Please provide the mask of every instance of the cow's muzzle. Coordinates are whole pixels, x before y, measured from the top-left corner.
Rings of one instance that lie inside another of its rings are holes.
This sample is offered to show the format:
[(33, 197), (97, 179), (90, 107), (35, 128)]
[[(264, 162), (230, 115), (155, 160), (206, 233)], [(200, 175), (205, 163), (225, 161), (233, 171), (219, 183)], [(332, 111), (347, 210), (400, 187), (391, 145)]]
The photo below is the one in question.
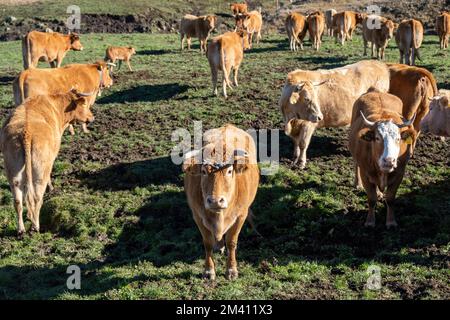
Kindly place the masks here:
[(205, 205), (206, 209), (213, 212), (219, 213), (223, 210), (228, 208), (228, 202), (226, 198), (222, 196), (216, 196), (218, 197), (212, 196), (207, 196)]

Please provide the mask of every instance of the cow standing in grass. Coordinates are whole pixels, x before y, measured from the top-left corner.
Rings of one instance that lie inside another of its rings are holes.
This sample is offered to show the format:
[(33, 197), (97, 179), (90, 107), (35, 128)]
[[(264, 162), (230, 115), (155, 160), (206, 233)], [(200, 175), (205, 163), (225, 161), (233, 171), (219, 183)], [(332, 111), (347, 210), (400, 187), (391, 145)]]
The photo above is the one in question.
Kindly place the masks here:
[(395, 37), (396, 42), (400, 52), (400, 64), (404, 63), (410, 65), (415, 65), (416, 58), (421, 59), (419, 49), (421, 46), (423, 39), (423, 33), (424, 31), (422, 23), (420, 21), (413, 19), (408, 20), (403, 20), (399, 25)]
[(303, 49), (303, 41), (306, 35), (308, 29), (308, 25), (305, 16), (299, 13), (293, 12), (286, 17), (285, 26), (290, 44), (290, 50), (294, 51), (298, 51), (298, 44), (300, 45), (300, 49), (304, 50)]
[[(367, 48), (369, 41), (371, 44), (371, 57), (374, 58), (374, 48), (376, 51), (376, 55), (377, 59), (384, 60), (385, 56), (385, 50), (387, 46), (389, 41), (393, 38), (394, 34), (394, 30), (396, 26), (394, 22), (390, 20), (380, 16), (374, 15), (370, 15), (364, 19), (362, 24), (363, 26), (364, 55), (365, 57), (367, 54)], [(370, 24), (375, 23), (372, 25)]]
[[(113, 63), (114, 65), (118, 60), (119, 62), (119, 70), (122, 64), (122, 61), (126, 61), (129, 71), (133, 71), (130, 64), (130, 60), (132, 56), (136, 54), (136, 49), (130, 46), (126, 47), (119, 47), (109, 46), (106, 50), (105, 57), (104, 61)], [(113, 66), (111, 66), (111, 71), (113, 71)]]
[(309, 15), (307, 19), (310, 38), (313, 44), (313, 48), (317, 51), (319, 51), (321, 44), (322, 40), (322, 36), (325, 29), (325, 18), (322, 12), (318, 11)]
[(193, 15), (188, 14), (183, 17), (180, 23), (181, 46), (181, 50), (184, 51), (184, 43), (187, 39), (187, 46), (189, 51), (191, 48), (191, 37), (197, 37), (200, 42), (200, 49), (201, 53), (205, 52), (207, 48), (207, 41), (212, 31), (214, 30), (217, 18), (213, 15), (209, 15), (203, 16), (198, 17)]
[(444, 49), (448, 48), (448, 44), (450, 35), (450, 13), (446, 12), (442, 12), (436, 19), (436, 26), (435, 24), (436, 31), (439, 37), (440, 43), (440, 49)]
[(263, 23), (261, 11), (255, 10), (244, 14), (240, 14), (236, 16), (236, 29), (234, 30), (244, 29), (247, 31), (249, 39), (248, 40), (251, 49), (253, 42), (253, 37), (256, 33), (256, 41), (257, 45), (261, 39), (261, 32)]

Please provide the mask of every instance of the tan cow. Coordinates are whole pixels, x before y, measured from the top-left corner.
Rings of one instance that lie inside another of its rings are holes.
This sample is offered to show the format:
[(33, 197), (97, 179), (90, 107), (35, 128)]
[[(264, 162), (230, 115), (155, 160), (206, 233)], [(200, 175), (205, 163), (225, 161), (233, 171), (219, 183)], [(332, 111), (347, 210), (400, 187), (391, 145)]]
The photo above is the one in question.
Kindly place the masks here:
[[(100, 61), (93, 64), (73, 64), (65, 66), (61, 68), (51, 69), (29, 69), (21, 72), (17, 78), (13, 81), (13, 88), (15, 105), (17, 106), (23, 103), (27, 98), (42, 95), (49, 95), (67, 92), (74, 88), (80, 90), (80, 92), (93, 93), (90, 97), (87, 97), (88, 105), (91, 106), (94, 104), (96, 98), (104, 88), (109, 88), (113, 83), (108, 67), (106, 62)], [(72, 135), (75, 133), (71, 123), (69, 129)], [(83, 124), (83, 131), (88, 132), (85, 122)]]
[(262, 18), (261, 11), (255, 10), (244, 14), (240, 14), (236, 16), (236, 29), (244, 28), (248, 33), (250, 47), (252, 47), (253, 41), (253, 36), (256, 32), (256, 42), (258, 45), (261, 38), (261, 31), (263, 22)]
[(352, 40), (353, 33), (357, 26), (357, 24), (361, 24), (366, 15), (364, 14), (351, 11), (344, 11), (335, 14), (333, 18), (333, 24), (335, 28), (334, 34), (336, 42), (338, 42), (338, 38), (340, 38), (341, 43), (343, 46), (346, 40)]
[(421, 130), (426, 133), (429, 132), (432, 134), (437, 135), (443, 137), (450, 137), (450, 107), (449, 103), (450, 99), (450, 90), (440, 90), (439, 95), (433, 98), (430, 104), (430, 110), (428, 114), (423, 118), (420, 124)]
[(325, 13), (326, 27), (328, 36), (333, 36), (334, 29), (333, 24), (333, 19), (334, 15), (338, 12), (334, 9), (329, 9), (325, 11)]
[(207, 47), (207, 41), (212, 31), (214, 30), (217, 18), (216, 16), (212, 15), (201, 16), (199, 17), (192, 15), (188, 14), (183, 17), (180, 23), (181, 45), (181, 50), (184, 51), (184, 43), (187, 38), (188, 51), (191, 47), (191, 37), (196, 37), (200, 40), (200, 45), (201, 53), (205, 52)]
[(423, 26), (421, 22), (414, 19), (404, 20), (399, 24), (395, 37), (396, 42), (400, 52), (400, 63), (404, 63), (410, 65), (415, 65), (415, 61), (416, 57), (420, 60), (421, 59), (419, 49), (422, 43), (423, 39)]
[(374, 57), (374, 48), (376, 49), (377, 55), (376, 54), (377, 59), (381, 59), (384, 60), (385, 56), (385, 50), (389, 42), (394, 36), (395, 23), (392, 21), (383, 17), (375, 15), (370, 15), (364, 19), (362, 24), (363, 28), (364, 54), (366, 57), (367, 51), (368, 42), (372, 43), (371, 44), (371, 57)]
[(298, 43), (303, 51), (303, 41), (306, 35), (307, 29), (308, 31), (308, 26), (306, 21), (306, 17), (299, 13), (293, 12), (288, 15), (286, 19), (285, 24), (286, 29), (290, 43), (290, 50), (295, 51), (299, 50), (297, 45)]
[(25, 70), (29, 68), (36, 68), (39, 61), (47, 61), (52, 68), (60, 67), (65, 56), (69, 50), (82, 51), (83, 47), (80, 41), (79, 35), (75, 33), (65, 35), (55, 32), (50, 33), (35, 31), (31, 31), (22, 39), (22, 43), (23, 65)]
[(226, 99), (227, 97), (227, 86), (232, 89), (231, 83), (229, 79), (232, 69), (234, 73), (234, 85), (238, 87), (238, 80), (237, 80), (239, 68), (242, 62), (244, 50), (246, 50), (250, 48), (248, 41), (248, 35), (246, 31), (242, 30), (235, 32), (227, 32), (224, 34), (214, 38), (212, 40), (208, 45), (207, 56), (211, 70), (213, 89), (213, 94), (218, 95), (217, 89), (218, 73), (220, 69), (223, 73), (223, 94)]
[(377, 61), (360, 61), (360, 62), (335, 69), (310, 71), (298, 70), (289, 73), (279, 102), (284, 121), (286, 135), (290, 136), (294, 143), (294, 164), (300, 163), (300, 168), (306, 168), (306, 152), (312, 136), (316, 128), (345, 126), (350, 124), (353, 103), (372, 86), (377, 87), (380, 91), (387, 92), (389, 88), (389, 71), (386, 65)]
[(236, 248), (240, 231), (250, 211), (250, 207), (254, 200), (257, 192), (259, 181), (259, 171), (257, 163), (256, 148), (253, 138), (244, 131), (228, 124), (223, 127), (210, 130), (203, 135), (203, 150), (194, 151), (186, 155), (183, 168), (186, 173), (184, 181), (185, 190), (189, 206), (192, 211), (194, 219), (202, 235), (206, 255), (205, 260), (204, 277), (214, 280), (216, 275), (213, 257), (213, 248), (217, 245), (223, 245), (224, 238), (228, 252), (226, 277), (231, 280), (238, 278), (238, 273), (236, 257)]
[(94, 118), (89, 108), (87, 100), (83, 95), (76, 92), (69, 93), (45, 96), (37, 96), (28, 99), (14, 110), (2, 128), (0, 134), (0, 149), (3, 154), (6, 175), (13, 194), (15, 208), (18, 218), (18, 235), (22, 236), (25, 231), (22, 214), (23, 210), (23, 199), (25, 199), (28, 217), (32, 223), (31, 231), (40, 232), (39, 216), (46, 187), (49, 183), (53, 164), (60, 148), (62, 134), (67, 126), (74, 121), (91, 122)]
[(450, 13), (446, 12), (442, 12), (436, 19), (436, 31), (439, 37), (440, 41), (440, 49), (444, 49), (448, 48), (448, 44), (450, 35)]
[(307, 19), (308, 25), (308, 29), (310, 38), (313, 44), (313, 48), (317, 51), (319, 51), (321, 44), (321, 40), (323, 33), (325, 29), (325, 17), (322, 12), (318, 11), (317, 12), (310, 14)]
[(401, 117), (402, 103), (400, 99), (394, 95), (373, 91), (362, 96), (354, 103), (351, 126), (349, 137), (349, 148), (355, 162), (355, 175), (357, 184), (362, 184), (367, 194), (369, 210), (366, 220), (365, 226), (375, 227), (375, 209), (379, 191), (383, 193), (387, 206), (386, 228), (397, 226), (393, 210), (397, 190), (402, 181), (406, 167), (412, 151), (412, 145), (416, 132), (411, 125), (413, 119), (406, 121)]
[(248, 7), (246, 3), (231, 3), (230, 6), (230, 8), (234, 16), (239, 15), (237, 14), (242, 14), (247, 13), (248, 9)]
[[(132, 56), (136, 54), (136, 49), (130, 46), (126, 47), (119, 47), (109, 46), (106, 50), (105, 57), (104, 61), (105, 60), (106, 62), (110, 62), (114, 64), (118, 61), (119, 61), (119, 70), (120, 68), (123, 60), (124, 61), (126, 62), (129, 69), (129, 71), (133, 71), (130, 64), (130, 60)], [(113, 71), (113, 67), (111, 67), (111, 71)]]

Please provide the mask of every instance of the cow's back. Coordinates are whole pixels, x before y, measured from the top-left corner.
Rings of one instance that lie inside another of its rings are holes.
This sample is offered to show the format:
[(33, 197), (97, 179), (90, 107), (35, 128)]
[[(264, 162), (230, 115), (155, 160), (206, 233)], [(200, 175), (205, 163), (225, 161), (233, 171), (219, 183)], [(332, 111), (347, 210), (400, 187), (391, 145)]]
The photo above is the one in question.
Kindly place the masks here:
[(180, 33), (189, 35), (190, 36), (196, 36), (196, 30), (198, 21), (198, 17), (193, 15), (187, 14), (182, 19), (180, 23)]

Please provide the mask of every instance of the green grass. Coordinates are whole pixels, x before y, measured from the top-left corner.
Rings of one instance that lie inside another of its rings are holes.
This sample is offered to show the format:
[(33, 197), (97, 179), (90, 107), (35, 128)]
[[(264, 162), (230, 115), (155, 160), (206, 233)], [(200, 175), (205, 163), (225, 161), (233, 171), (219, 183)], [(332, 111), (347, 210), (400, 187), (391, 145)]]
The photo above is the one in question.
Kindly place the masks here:
[[(422, 136), (399, 191), (397, 204), (398, 230), (387, 231), (383, 223), (386, 211), (383, 205), (378, 206), (377, 227), (372, 231), (363, 227), (366, 211), (366, 195), (353, 188), (352, 161), (346, 146), (347, 129), (322, 129), (315, 134), (308, 156), (310, 161), (306, 171), (291, 166), (292, 142), (280, 132), (281, 169), (275, 175), (263, 177), (253, 209), (260, 238), (247, 224), (241, 233), (238, 251), (240, 278), (232, 283), (224, 279), (225, 258), (216, 254), (218, 280), (213, 283), (202, 281), (203, 245), (185, 199), (181, 168), (172, 164), (168, 156), (173, 144), (170, 140), (172, 131), (178, 128), (193, 130), (193, 121), (203, 120), (204, 130), (231, 122), (242, 128), (282, 129), (282, 122), (277, 103), (286, 74), (296, 68), (316, 69), (337, 67), (363, 59), (360, 35), (343, 48), (326, 37), (321, 52), (315, 53), (307, 43), (303, 52), (290, 53), (285, 36), (265, 35), (264, 42), (245, 55), (240, 75), (240, 87), (232, 91), (228, 100), (212, 97), (208, 62), (196, 51), (180, 53), (178, 36), (141, 34), (125, 35), (106, 35), (92, 34), (81, 37), (86, 51), (69, 53), (64, 63), (93, 61), (104, 56), (104, 48), (110, 44), (136, 46), (138, 53), (132, 61), (135, 72), (128, 72), (125, 67), (116, 74), (116, 82), (93, 107), (96, 118), (89, 135), (82, 134), (79, 125), (73, 138), (66, 133), (53, 173), (55, 190), (46, 196), (42, 214), (43, 233), (18, 241), (15, 236), (16, 224), (11, 194), (5, 176), (0, 174), (0, 298), (65, 299), (282, 299), (313, 298), (356, 299), (449, 299), (450, 197), (448, 152), (449, 144), (431, 136)], [(11, 80), (21, 69), (20, 42), (0, 42), (0, 111), (3, 120), (12, 104)], [(437, 37), (426, 37), (422, 52), (422, 64), (433, 71), (441, 87), (449, 87), (450, 52), (439, 51)], [(71, 263), (82, 267), (81, 291), (66, 290), (66, 269)], [(367, 267), (372, 264), (381, 266), (382, 290), (374, 291), (366, 289)], [(392, 42), (387, 52), (388, 61), (397, 62), (397, 52)]]

